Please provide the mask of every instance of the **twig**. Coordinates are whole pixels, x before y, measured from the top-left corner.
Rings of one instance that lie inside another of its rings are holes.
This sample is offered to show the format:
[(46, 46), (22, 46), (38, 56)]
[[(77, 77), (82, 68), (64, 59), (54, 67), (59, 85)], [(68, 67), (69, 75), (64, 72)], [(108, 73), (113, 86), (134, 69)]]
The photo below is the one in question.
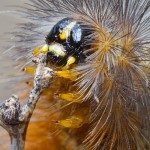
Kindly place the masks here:
[(44, 90), (46, 88), (51, 84), (52, 78), (54, 74), (54, 71), (46, 66), (46, 62), (47, 58), (46, 55), (42, 54), (39, 57), (34, 60), (34, 61), (37, 65), (37, 67), (34, 78), (34, 85), (29, 96), (29, 98), (25, 105), (20, 110), (20, 103), (19, 98), (15, 95), (14, 95), (3, 103), (0, 107), (0, 126), (7, 130), (11, 138), (11, 150), (22, 150), (24, 149), (26, 133), (30, 119), (38, 101), (41, 94)]

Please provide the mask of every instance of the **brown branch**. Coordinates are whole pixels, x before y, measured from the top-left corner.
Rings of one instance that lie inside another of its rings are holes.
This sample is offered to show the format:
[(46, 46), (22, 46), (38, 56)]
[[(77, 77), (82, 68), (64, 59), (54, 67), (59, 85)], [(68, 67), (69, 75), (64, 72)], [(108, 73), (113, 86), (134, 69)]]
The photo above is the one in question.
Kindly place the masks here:
[(47, 59), (46, 55), (42, 54), (37, 58), (33, 60), (37, 65), (37, 66), (34, 78), (34, 85), (29, 96), (29, 98), (25, 105), (24, 105), (21, 110), (20, 105), (20, 103), (19, 98), (15, 95), (14, 95), (3, 103), (0, 107), (0, 124), (3, 128), (7, 130), (11, 138), (11, 149), (14, 150), (22, 150), (24, 149), (26, 133), (30, 119), (38, 101), (41, 94), (44, 90), (46, 88), (51, 84), (52, 78), (54, 74), (54, 71), (46, 66), (46, 59)]

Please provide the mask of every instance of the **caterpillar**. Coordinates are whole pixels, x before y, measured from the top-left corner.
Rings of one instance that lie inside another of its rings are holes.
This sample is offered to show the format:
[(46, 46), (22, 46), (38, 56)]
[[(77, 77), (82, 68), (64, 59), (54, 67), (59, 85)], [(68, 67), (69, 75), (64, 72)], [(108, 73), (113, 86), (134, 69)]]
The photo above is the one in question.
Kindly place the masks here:
[[(26, 9), (20, 11), (22, 17), (27, 18), (28, 22), (21, 25), (17, 32), (14, 34), (15, 43), (13, 55), (18, 56), (22, 55), (25, 60), (31, 60), (32, 54), (37, 55), (41, 52), (47, 54), (49, 67), (53, 67), (57, 72), (57, 77), (54, 79), (52, 87), (48, 88), (43, 95), (47, 105), (51, 103), (53, 106), (46, 110), (54, 117), (48, 117), (45, 122), (52, 122), (51, 126), (54, 126), (59, 133), (54, 139), (60, 142), (54, 144), (53, 149), (66, 149), (113, 150), (148, 150), (150, 147), (150, 98), (149, 84), (150, 76), (150, 46), (150, 0), (56, 0), (38, 0), (34, 1), (30, 0)], [(26, 67), (25, 71), (29, 73), (34, 73), (34, 67)], [(52, 140), (47, 137), (47, 147), (44, 149), (50, 149)], [(47, 133), (49, 127), (45, 124)], [(45, 114), (43, 110), (41, 116)]]

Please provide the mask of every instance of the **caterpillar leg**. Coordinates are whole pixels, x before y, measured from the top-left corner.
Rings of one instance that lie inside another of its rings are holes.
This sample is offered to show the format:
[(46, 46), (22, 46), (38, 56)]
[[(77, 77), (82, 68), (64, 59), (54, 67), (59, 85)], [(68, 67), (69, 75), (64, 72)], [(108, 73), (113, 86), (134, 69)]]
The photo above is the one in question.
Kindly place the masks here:
[(75, 63), (76, 62), (76, 58), (71, 56), (69, 57), (68, 58), (67, 63), (63, 68), (63, 70), (69, 69), (71, 65)]
[(47, 53), (49, 48), (47, 44), (45, 44), (42, 48), (40, 47), (34, 49), (33, 54), (34, 56), (38, 56), (40, 53), (46, 54), (44, 53)]
[(80, 95), (79, 95), (75, 93), (61, 93), (63, 94), (59, 94), (59, 98), (60, 98), (69, 102), (81, 103), (82, 102), (80, 98)]
[(78, 116), (73, 116), (67, 119), (56, 121), (57, 124), (63, 127), (68, 128), (77, 128), (81, 127), (84, 123), (83, 118), (82, 118)]

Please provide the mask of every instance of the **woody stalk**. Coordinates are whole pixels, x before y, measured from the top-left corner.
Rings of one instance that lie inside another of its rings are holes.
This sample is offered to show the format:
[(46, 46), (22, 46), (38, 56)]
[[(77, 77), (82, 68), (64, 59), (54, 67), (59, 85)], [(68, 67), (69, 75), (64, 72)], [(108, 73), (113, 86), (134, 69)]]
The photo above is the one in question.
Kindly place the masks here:
[(19, 97), (15, 95), (13, 95), (3, 103), (2, 104), (0, 107), (0, 126), (1, 126), (9, 133), (11, 140), (11, 150), (23, 150), (25, 145), (25, 142), (26, 134), (29, 122), (38, 101), (42, 92), (51, 84), (54, 73), (54, 71), (46, 66), (47, 64), (47, 56), (43, 54), (40, 54), (39, 56), (33, 59), (33, 61), (37, 66), (34, 77), (34, 84), (30, 93), (27, 101), (21, 109)]

